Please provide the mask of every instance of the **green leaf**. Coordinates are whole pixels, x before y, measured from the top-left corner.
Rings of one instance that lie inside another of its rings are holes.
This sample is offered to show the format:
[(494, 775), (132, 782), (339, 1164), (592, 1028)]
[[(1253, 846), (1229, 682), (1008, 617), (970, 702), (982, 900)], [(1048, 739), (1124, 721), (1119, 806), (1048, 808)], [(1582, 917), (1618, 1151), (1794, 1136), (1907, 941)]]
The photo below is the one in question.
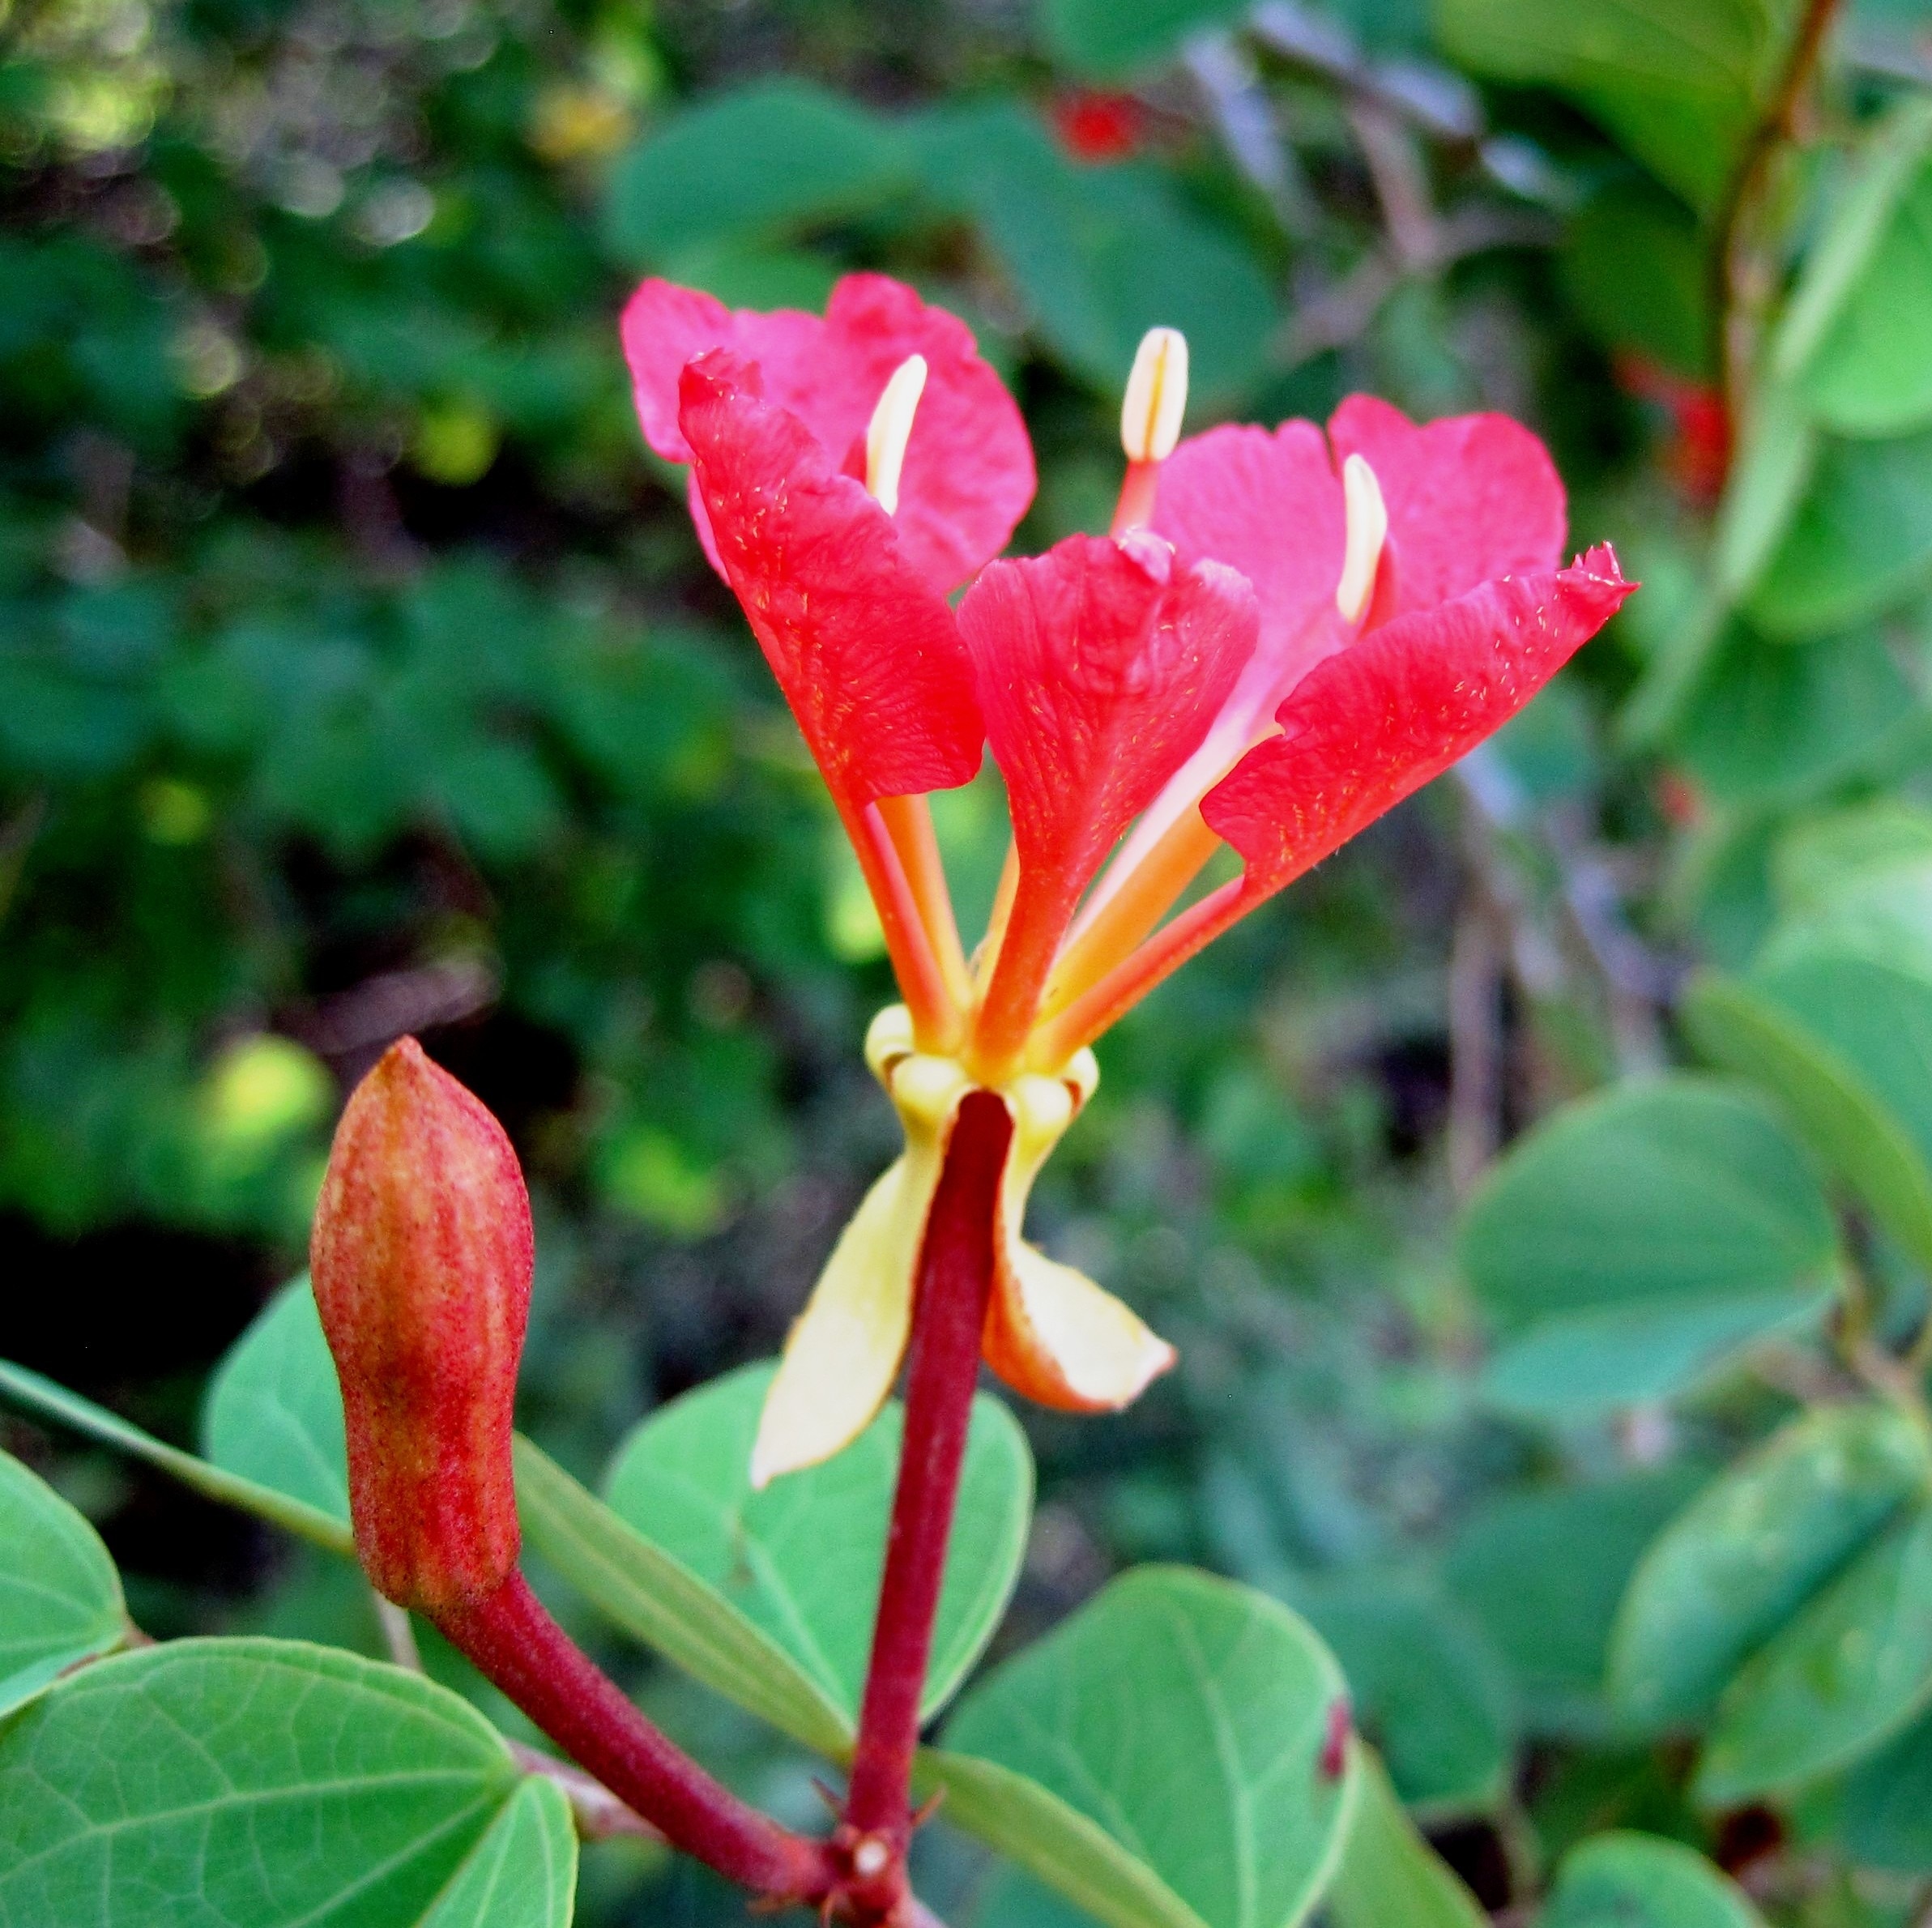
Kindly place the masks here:
[(853, 1730), (846, 1714), (788, 1653), (727, 1599), (580, 1486), (525, 1438), (515, 1442), (519, 1518), (527, 1543), (612, 1621), (697, 1680), (809, 1747), (836, 1760), (848, 1754)]
[(1693, 1850), (1676, 1841), (1619, 1830), (1600, 1835), (1579, 1845), (1563, 1859), (1549, 1900), (1538, 1919), (1538, 1928), (1762, 1928), (1761, 1918), (1742, 1890)]
[(1932, 1715), (1921, 1715), (1912, 1725), (1862, 1762), (1846, 1778), (1840, 1789), (1837, 1820), (1840, 1834), (1853, 1859), (1863, 1866), (1921, 1874), (1932, 1870)]
[(1917, 696), (1883, 633), (1870, 629), (1795, 643), (1770, 641), (1740, 623), (1733, 625), (1679, 725), (1674, 741), (1695, 776), (1718, 804), (1799, 800), (1870, 763), (1921, 721)]
[(924, 116), (915, 129), (923, 170), (934, 199), (973, 220), (1013, 282), (1048, 348), (1106, 395), (1120, 395), (1142, 334), (1155, 324), (1179, 327), (1189, 339), (1191, 397), (1203, 408), (1238, 395), (1262, 373), (1269, 338), (1280, 320), (1273, 292), (1251, 255), (1239, 243), (1178, 197), (1168, 177), (1145, 164), (1080, 167), (1060, 152), (1043, 126), (1016, 105), (948, 109)]
[[(1686, 1028), (1701, 1053), (1734, 1072), (1757, 1081), (1777, 1096), (1819, 1157), (1844, 1178), (1896, 1240), (1921, 1265), (1932, 1264), (1932, 1177), (1909, 1133), (1850, 1064), (1811, 1032), (1802, 1018), (1761, 987), (1708, 973), (1691, 981), (1681, 1006)], [(1836, 979), (1848, 992), (1856, 987), (1828, 970), (1820, 974), (1828, 986)]]
[(571, 1859), (545, 1796), (512, 1809), (522, 1780), (502, 1738), (459, 1698), (419, 1676), (332, 1649), (249, 1639), (184, 1640), (108, 1659), (62, 1683), (0, 1730), (0, 1919), (83, 1928), (204, 1928), (215, 1921), (261, 1928), (511, 1928), (567, 1921)]
[(570, 1928), (574, 1910), (578, 1846), (576, 1830), (569, 1802), (554, 1781), (532, 1775), (522, 1781), (422, 1921), (421, 1928)]
[(1880, 441), (1827, 438), (1815, 464), (1806, 493), (1780, 546), (1752, 591), (1747, 610), (1753, 621), (1767, 633), (1800, 638), (1850, 627), (1883, 612), (1917, 590), (1932, 568), (1932, 429), (1902, 438)]
[(1695, 1784), (1700, 1798), (1713, 1805), (1728, 1805), (1802, 1783), (1852, 1762), (1911, 1721), (1932, 1697), (1932, 1504), (1920, 1504), (1899, 1519), (1746, 1663), (1722, 1696)]
[(1384, 1767), (1371, 1750), (1357, 1745), (1358, 1791), (1341, 1862), (1323, 1906), (1334, 1928), (1484, 1928), (1489, 1919), (1463, 1884), (1424, 1841), (1405, 1811)]
[(1132, 6), (1121, 6), (1115, 0), (1042, 0), (1039, 10), (1043, 36), (1056, 60), (1077, 73), (1102, 79), (1122, 79), (1173, 54), (1185, 38), (1205, 27), (1230, 21), (1244, 11), (1244, 0), (1139, 0)]
[[(855, 1724), (868, 1660), (898, 1461), (902, 1411), (894, 1401), (854, 1444), (825, 1463), (753, 1492), (748, 1478), (753, 1445), (773, 1366), (746, 1367), (673, 1401), (642, 1424), (620, 1449), (605, 1485), (612, 1509), (726, 1598), (800, 1666), (827, 1699)], [(1034, 1469), (1023, 1433), (997, 1398), (976, 1397), (921, 1713), (928, 1718), (951, 1698), (996, 1627), (1018, 1576), (1031, 1511)]]
[(1333, 1870), (1347, 1823), (1354, 1775), (1323, 1771), (1332, 1711), (1346, 1691), (1338, 1668), (1313, 1634), (1283, 1606), (1251, 1590), (1192, 1570), (1148, 1567), (1123, 1576), (1043, 1640), (1004, 1664), (966, 1698), (945, 1731), (945, 1751), (926, 1757), (928, 1776), (946, 1789), (948, 1815), (1114, 1928), (1290, 1928), (1311, 1909)]
[(1576, 0), (1559, 7), (1539, 0), (1435, 0), (1439, 36), (1451, 59), (1491, 79), (1552, 86), (1572, 96), (1663, 181), (1701, 209), (1714, 210), (1729, 181), (1733, 162), (1776, 83), (1792, 23), (1792, 8), (1781, 0)]
[(1708, 1487), (1665, 1531), (1644, 1556), (1622, 1605), (1610, 1651), (1610, 1691), (1618, 1709), (1639, 1725), (1700, 1721), (1747, 1657), (1777, 1633), (1932, 1480), (1932, 1454), (1922, 1431), (1893, 1406), (1870, 1401), (1819, 1409), (1792, 1423)]
[(1404, 1803), (1433, 1815), (1488, 1807), (1503, 1792), (1511, 1761), (1513, 1722), (1508, 1676), (1479, 1635), (1454, 1610), (1413, 1586), (1379, 1576), (1372, 1580), (1335, 1582), (1297, 1593), (1294, 1603), (1333, 1652), (1347, 1679), (1358, 1730), (1378, 1748)]
[(68, 1668), (117, 1648), (129, 1630), (121, 1584), (111, 1557), (86, 1519), (18, 1461), (0, 1452), (0, 1716), (37, 1694)]
[[(1714, 527), (1712, 571), (1721, 608), (1729, 610), (1749, 592), (1786, 534), (1806, 493), (1822, 442), (1810, 412), (1788, 385), (1767, 385), (1756, 399), (1725, 484)], [(1712, 621), (1712, 642), (1723, 633), (1721, 621)]]
[(1593, 196), (1570, 222), (1559, 264), (1565, 290), (1584, 320), (1606, 346), (1636, 350), (1691, 381), (1708, 379), (1712, 369), (1712, 346), (1705, 241), (1695, 220), (1681, 202), (1638, 178), (1615, 182)]
[(1440, 1565), (1444, 1585), (1512, 1670), (1523, 1725), (1533, 1733), (1561, 1735), (1600, 1735), (1612, 1725), (1602, 1687), (1610, 1632), (1631, 1574), (1657, 1533), (1688, 1500), (1706, 1475), (1700, 1465), (1678, 1465), (1587, 1484), (1506, 1493), (1490, 1501), (1465, 1521), (1446, 1549)]
[(774, 239), (806, 227), (871, 211), (902, 190), (911, 178), (906, 150), (898, 131), (859, 105), (801, 79), (782, 78), (754, 83), (685, 110), (632, 149), (614, 165), (608, 191), (604, 225), (612, 245), (627, 262), (647, 267), (676, 251), (701, 246)]
[(1516, 1340), (1495, 1362), (1488, 1390), (1509, 1405), (1544, 1412), (1599, 1408), (1683, 1390), (1736, 1347), (1815, 1311), (1826, 1299), (1835, 1253), (1835, 1227), (1821, 1192), (1801, 1152), (1753, 1093), (1713, 1080), (1674, 1077), (1628, 1085), (1567, 1108), (1520, 1141), (1493, 1168), (1462, 1220), (1457, 1248), (1465, 1275)]
[(1911, 321), (1932, 298), (1932, 168), (1926, 160), (1932, 143), (1932, 105), (1909, 97), (1874, 129), (1795, 290), (1774, 343), (1772, 366), (1782, 379), (1801, 376), (1807, 401), (1828, 426), (1853, 435), (1893, 433), (1922, 424), (1932, 410), (1932, 354)]
[(211, 1379), (203, 1415), (202, 1435), (204, 1457), (216, 1465), (302, 1501), (348, 1525), (350, 1516), (342, 1397), (309, 1284), (305, 1276), (279, 1292), (231, 1348)]
[(1781, 908), (1789, 916), (1801, 918), (1825, 911), (1849, 891), (1861, 898), (1877, 887), (1879, 879), (1915, 872), (1932, 879), (1932, 811), (1898, 796), (1880, 796), (1835, 811), (1802, 817), (1781, 838), (1773, 857), (1773, 879)]
[(99, 1442), (159, 1468), (211, 1499), (253, 1513), (334, 1553), (354, 1558), (353, 1537), (343, 1522), (319, 1508), (168, 1445), (102, 1408), (23, 1367), (0, 1359), (0, 1394), (35, 1416), (53, 1420)]

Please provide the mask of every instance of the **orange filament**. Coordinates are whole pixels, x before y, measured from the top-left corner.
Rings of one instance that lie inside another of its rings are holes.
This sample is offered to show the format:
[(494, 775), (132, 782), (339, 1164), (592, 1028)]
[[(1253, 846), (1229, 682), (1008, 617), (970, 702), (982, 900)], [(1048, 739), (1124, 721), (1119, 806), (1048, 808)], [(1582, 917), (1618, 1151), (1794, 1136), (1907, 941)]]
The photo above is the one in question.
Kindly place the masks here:
[(923, 933), (946, 987), (949, 1001), (962, 1010), (972, 1001), (973, 988), (927, 800), (921, 795), (879, 799), (876, 807), (902, 870)]
[(1042, 1019), (1051, 1017), (1120, 965), (1158, 924), (1221, 847), (1221, 839), (1205, 822), (1197, 805), (1189, 807), (1171, 825), (1063, 953), (1049, 982), (1041, 1009)]
[(875, 804), (850, 815), (842, 809), (841, 815), (878, 914), (889, 959), (913, 1024), (915, 1041), (920, 1051), (945, 1055), (958, 1048), (963, 1014), (951, 993), (923, 921), (915, 897), (879, 808)]
[(1172, 972), (1243, 915), (1258, 898), (1247, 892), (1245, 877), (1234, 878), (1174, 918), (1137, 950), (1033, 1032), (1026, 1052), (1028, 1062), (1051, 1073), (1082, 1046), (1097, 1038)]
[(1004, 1083), (1021, 1062), (1043, 988), (1073, 908), (1073, 897), (1056, 877), (1030, 881), (1022, 870), (981, 1005), (975, 1018), (970, 1047), (975, 1075), (990, 1086)]
[(1160, 463), (1153, 460), (1128, 462), (1109, 533), (1115, 538), (1150, 523), (1154, 509)]
[(998, 963), (1020, 877), (1017, 845), (1009, 839), (985, 935), (974, 959), (975, 995), (983, 995)]

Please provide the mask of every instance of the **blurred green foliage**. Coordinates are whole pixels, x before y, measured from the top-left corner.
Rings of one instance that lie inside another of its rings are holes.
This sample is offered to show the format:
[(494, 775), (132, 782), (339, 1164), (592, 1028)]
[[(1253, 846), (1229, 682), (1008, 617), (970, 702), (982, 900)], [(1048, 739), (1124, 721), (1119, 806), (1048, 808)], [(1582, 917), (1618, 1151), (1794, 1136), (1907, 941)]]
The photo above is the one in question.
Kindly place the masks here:
[[(891, 1131), (856, 1047), (888, 979), (830, 811), (750, 643), (629, 416), (614, 317), (639, 273), (664, 272), (748, 305), (817, 304), (845, 267), (884, 266), (966, 315), (1025, 403), (1042, 463), (1027, 544), (1105, 522), (1118, 477), (1111, 416), (1140, 331), (1179, 324), (1194, 346), (1194, 422), (1312, 414), (1367, 386), (1422, 415), (1494, 406), (1530, 420), (1559, 455), (1579, 540), (1613, 537), (1645, 592), (1499, 742), (1194, 966), (1108, 1041), (1102, 1093), (1042, 1188), (1041, 1228), (1181, 1345), (1183, 1369), (1118, 1422), (1028, 1415), (1043, 1499), (1004, 1647), (1043, 1629), (1127, 1560), (1196, 1559), (1286, 1598), (1331, 1640), (1401, 1794), (1491, 1906), (1554, 1890), (1553, 1920), (1597, 1922), (1646, 1883), (1669, 1922), (1735, 1920), (1736, 1893), (1621, 1835), (1560, 1858), (1606, 1827), (1680, 1837), (1748, 1872), (1776, 1919), (1842, 1928), (1899, 1922), (1932, 1856), (1912, 1788), (1932, 1784), (1919, 1670), (1841, 1756), (1699, 1806), (1691, 1750), (1617, 1702), (1619, 1601), (1700, 1482), (1811, 1402), (1873, 1393), (1842, 1337), (1909, 1343), (1932, 1251), (1932, 960), (1921, 945), (1932, 538), (1932, 29), (1912, 0), (1840, 9), (1800, 114), (1785, 106), (1812, 9), (1790, 0), (1261, 0), (1042, 1), (12, 0), (0, 20), (0, 1217), (11, 1245), (0, 1352), (62, 1372), (184, 1440), (200, 1377), (299, 1254), (336, 1095), (399, 1031), (416, 1030), (509, 1122), (538, 1190), (543, 1268), (526, 1418), (547, 1448), (586, 1478), (642, 1409), (775, 1343)], [(375, 1648), (354, 1589), (24, 1428), (9, 1433), (106, 1532), (144, 1624), (310, 1635)], [(1795, 1689), (1823, 1612), (1802, 1546), (1780, 1612), (1740, 1632), (1719, 1732), (1803, 1736), (1819, 1718)], [(729, 1896), (601, 1847), (586, 1860), (584, 1921), (725, 1919)], [(812, 1800), (793, 1760), (655, 1674), (652, 1706), (799, 1819)], [(1004, 833), (985, 780), (936, 813), (962, 898), (989, 897)], [(964, 1919), (984, 1870), (936, 1830), (933, 1892)], [(1563, 1107), (1695, 1050), (1755, 1088), (1693, 1076)], [(1064, 1919), (1006, 1876), (987, 1902), (1002, 1925)]]

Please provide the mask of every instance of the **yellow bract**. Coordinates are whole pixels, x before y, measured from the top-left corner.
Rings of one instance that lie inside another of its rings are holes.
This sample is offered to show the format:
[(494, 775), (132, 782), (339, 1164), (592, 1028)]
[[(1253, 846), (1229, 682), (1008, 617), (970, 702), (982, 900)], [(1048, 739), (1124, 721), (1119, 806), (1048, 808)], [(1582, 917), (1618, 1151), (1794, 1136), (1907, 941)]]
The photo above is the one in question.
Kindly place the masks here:
[[(959, 1104), (976, 1084), (955, 1060), (915, 1050), (907, 1011), (895, 1005), (878, 1014), (868, 1034), (866, 1058), (900, 1112), (906, 1150), (871, 1189), (838, 1241), (804, 1313), (794, 1325), (766, 1401), (752, 1457), (753, 1486), (828, 1459), (858, 1436), (887, 1397), (909, 1339), (919, 1249)], [(1173, 1360), (1174, 1354), (1124, 1306), (1074, 1270), (1048, 1259), (1020, 1239), (1026, 1199), (1037, 1173), (1098, 1082), (1098, 1062), (1083, 1048), (1056, 1077), (1024, 1073), (999, 1090), (1015, 1124), (1001, 1188), (995, 1303), (987, 1331), (991, 1363), (1021, 1389), (1057, 1405), (1101, 1410), (1124, 1405)]]

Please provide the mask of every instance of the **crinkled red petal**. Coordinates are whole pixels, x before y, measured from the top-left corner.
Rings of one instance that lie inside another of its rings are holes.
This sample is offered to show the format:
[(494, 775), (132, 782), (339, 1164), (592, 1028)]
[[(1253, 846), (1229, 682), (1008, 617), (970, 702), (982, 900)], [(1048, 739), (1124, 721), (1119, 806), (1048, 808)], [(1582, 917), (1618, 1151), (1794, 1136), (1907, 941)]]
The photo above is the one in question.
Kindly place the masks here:
[(883, 275), (850, 275), (837, 284), (823, 318), (796, 310), (730, 310), (710, 296), (653, 279), (641, 284), (625, 309), (621, 328), (640, 420), (650, 447), (672, 461), (689, 460), (689, 444), (679, 423), (678, 377), (687, 362), (712, 348), (727, 348), (761, 367), (766, 396), (805, 423), (834, 467), (863, 475), (862, 438), (887, 379), (911, 354), (923, 355), (929, 369), (902, 468), (896, 521), (906, 561), (942, 591), (963, 582), (1004, 548), (1033, 496), (1034, 474), (1030, 445), (1019, 412), (994, 370), (979, 357), (971, 332), (953, 315), (923, 302), (915, 290)]
[(757, 366), (720, 349), (692, 362), (681, 376), (680, 424), (725, 576), (739, 599), (833, 793), (853, 813), (880, 798), (957, 787), (977, 774), (983, 737), (972, 663), (949, 604), (906, 557), (894, 525), (857, 481), (838, 471), (807, 425), (790, 411), (761, 399)]
[(1123, 539), (1071, 536), (1042, 557), (992, 565), (960, 604), (960, 627), (975, 661), (992, 751), (1005, 779), (1024, 893), (1044, 889), (1070, 906), (1122, 832), (1200, 743), (1254, 648), (1258, 620), (1253, 590), (1239, 574), (1214, 562), (1184, 568), (1163, 540), (1145, 532)]
[(1259, 744), (1202, 802), (1206, 822), (1244, 858), (1246, 894), (1259, 898), (1291, 881), (1456, 761), (1513, 716), (1610, 616), (1634, 586), (1623, 579), (1608, 545), (1593, 548), (1571, 567), (1489, 582), (1442, 606), (1399, 616), (1311, 672), (1277, 713), (1282, 733)]
[(1547, 451), (1536, 435), (1506, 416), (1484, 413), (1449, 417), (1418, 427), (1397, 408), (1374, 397), (1354, 395), (1341, 403), (1329, 423), (1337, 472), (1350, 454), (1362, 454), (1376, 475), (1389, 515), (1389, 540), (1396, 567), (1396, 613), (1438, 605), (1504, 577), (1555, 569), (1559, 565), (1567, 527), (1565, 491)]

